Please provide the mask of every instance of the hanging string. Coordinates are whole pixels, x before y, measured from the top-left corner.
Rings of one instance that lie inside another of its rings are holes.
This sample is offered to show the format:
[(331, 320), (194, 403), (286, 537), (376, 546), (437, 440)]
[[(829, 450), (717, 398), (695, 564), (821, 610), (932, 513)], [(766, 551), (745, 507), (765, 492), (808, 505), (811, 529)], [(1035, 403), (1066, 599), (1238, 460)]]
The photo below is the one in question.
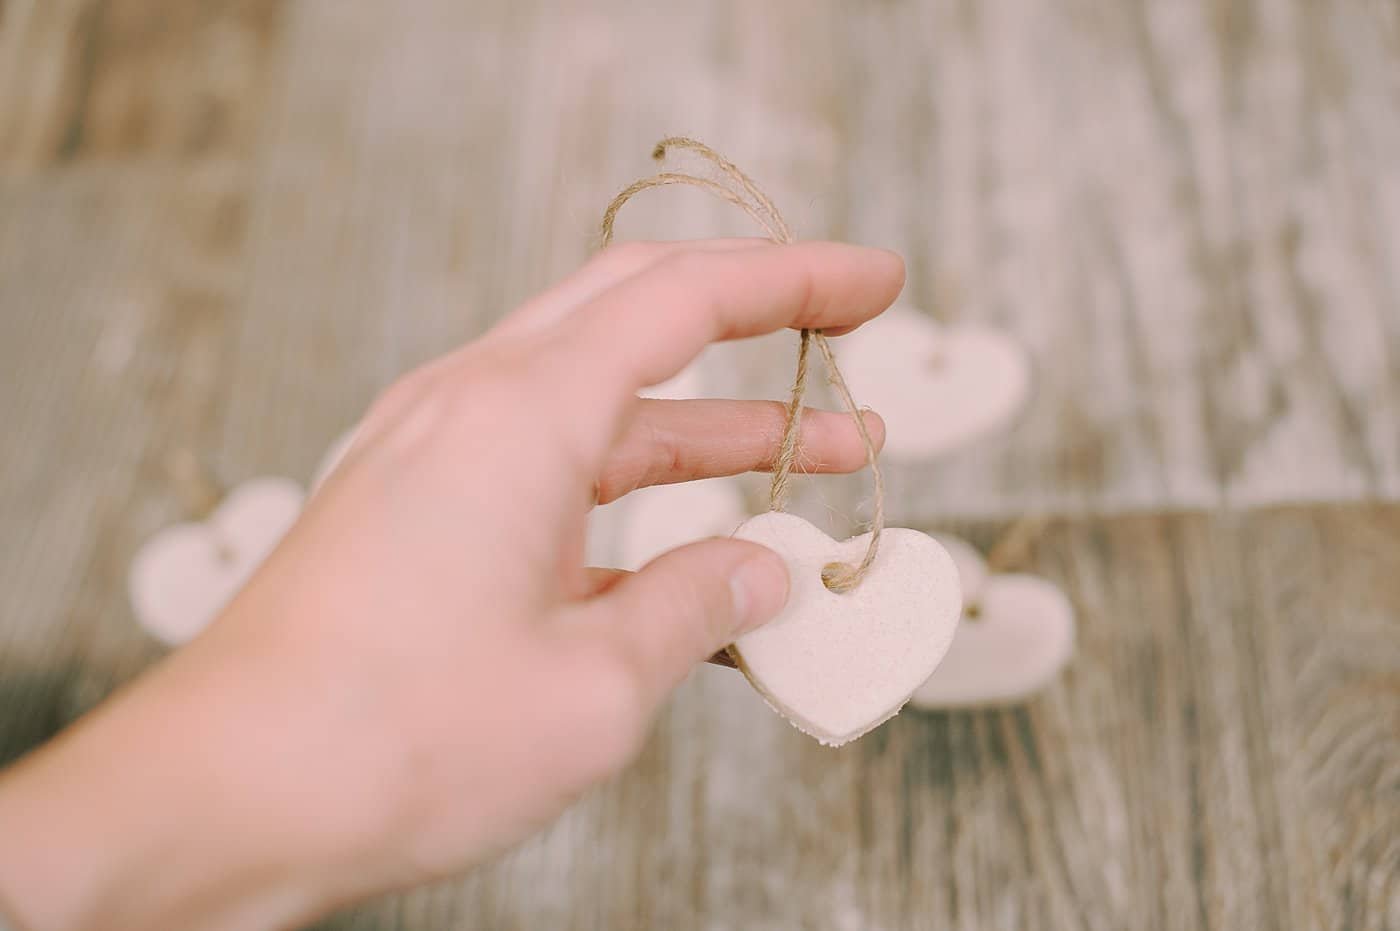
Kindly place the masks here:
[[(823, 569), (823, 580), (830, 591), (845, 592), (854, 589), (863, 579), (876, 558), (884, 524), (884, 487), (875, 446), (862, 415), (840, 371), (830, 345), (820, 329), (801, 329), (795, 373), (786, 408), (783, 435), (774, 464), (769, 496), (771, 510), (782, 511), (788, 500), (790, 478), (797, 463), (802, 411), (806, 386), (810, 345), (814, 343), (822, 357), (830, 383), (853, 420), (863, 444), (874, 487), (870, 539), (864, 556), (858, 564), (831, 563)], [(693, 174), (666, 170), (633, 183), (618, 194), (608, 206), (602, 220), (602, 245), (612, 242), (617, 213), (633, 196), (652, 188), (680, 184), (697, 187), (743, 210), (776, 243), (789, 244), (795, 241), (790, 229), (770, 198), (743, 171), (706, 144), (686, 137), (669, 137), (658, 143), (652, 153), (655, 160), (663, 163), (671, 149), (689, 151), (715, 167), (727, 184)]]

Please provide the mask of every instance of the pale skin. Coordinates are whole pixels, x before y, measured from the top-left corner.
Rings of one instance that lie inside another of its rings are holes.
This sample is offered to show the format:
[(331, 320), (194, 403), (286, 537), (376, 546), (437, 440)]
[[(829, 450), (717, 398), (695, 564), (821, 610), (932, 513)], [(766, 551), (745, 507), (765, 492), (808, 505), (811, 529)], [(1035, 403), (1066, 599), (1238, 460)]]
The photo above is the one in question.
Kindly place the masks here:
[[(773, 402), (638, 400), (636, 391), (676, 374), (709, 343), (804, 326), (839, 334), (888, 308), (903, 286), (903, 263), (888, 251), (828, 243), (776, 244), (728, 240), (626, 244), (606, 250), (568, 279), (516, 310), (485, 336), (399, 380), (372, 407), (349, 455), (272, 558), (213, 626), (54, 740), (0, 775), (0, 912), (24, 930), (294, 927), (360, 899), (463, 871), (536, 832), (588, 789), (628, 765), (666, 698), (696, 664), (780, 610), (787, 596), (788, 576), (779, 556), (752, 543), (710, 539), (673, 550), (634, 575), (583, 567), (583, 526), (590, 507), (642, 486), (766, 469), (777, 452), (784, 412)], [(853, 472), (867, 453), (847, 413), (808, 411), (802, 421), (801, 464), (811, 471)], [(871, 437), (882, 443), (883, 423), (867, 413)]]

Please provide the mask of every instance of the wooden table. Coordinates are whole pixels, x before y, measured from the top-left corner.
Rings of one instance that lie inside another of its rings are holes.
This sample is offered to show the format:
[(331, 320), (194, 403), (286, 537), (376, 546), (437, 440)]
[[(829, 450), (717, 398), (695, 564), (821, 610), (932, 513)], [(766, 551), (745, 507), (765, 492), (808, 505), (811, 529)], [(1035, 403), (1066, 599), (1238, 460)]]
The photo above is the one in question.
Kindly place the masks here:
[[(935, 465), (891, 468), (890, 513), (902, 525), (964, 528), (983, 543), (1026, 512), (1055, 516), (1025, 565), (1064, 584), (1080, 612), (1080, 655), (1060, 685), (1016, 711), (904, 715), (848, 749), (823, 750), (774, 717), (732, 672), (705, 668), (682, 689), (637, 765), (514, 855), (461, 881), (369, 906), (326, 923), (333, 928), (1400, 928), (1400, 46), (1400, 8), (1378, 2), (938, 2), (600, 3), (587, 10), (537, 2), (9, 0), (0, 6), (0, 750), (5, 759), (51, 734), (158, 655), (125, 608), (125, 570), (139, 541), (184, 513), (168, 465), (182, 450), (204, 458), (227, 483), (263, 473), (306, 477), (322, 451), (396, 374), (465, 340), (588, 256), (608, 196), (645, 171), (653, 141), (678, 130), (712, 141), (762, 181), (800, 234), (881, 243), (909, 257), (907, 300), (947, 321), (992, 321), (1016, 333), (1037, 358), (1036, 399), (1012, 431)], [(750, 233), (725, 205), (671, 190), (642, 199), (621, 224), (626, 237)], [(725, 388), (764, 395), (787, 374), (789, 345), (768, 341), (720, 363)], [(805, 507), (853, 525), (865, 489), (859, 477), (811, 483)]]

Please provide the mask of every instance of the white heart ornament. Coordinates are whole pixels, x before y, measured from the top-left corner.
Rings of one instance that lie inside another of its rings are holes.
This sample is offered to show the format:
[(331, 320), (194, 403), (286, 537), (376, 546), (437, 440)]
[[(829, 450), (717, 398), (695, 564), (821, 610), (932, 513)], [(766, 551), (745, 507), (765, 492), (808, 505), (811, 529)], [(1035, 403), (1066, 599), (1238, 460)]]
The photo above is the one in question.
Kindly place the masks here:
[(972, 552), (976, 560), (958, 560), (965, 573), (966, 609), (945, 659), (934, 674), (915, 692), (911, 703), (920, 708), (933, 709), (1003, 705), (1025, 700), (1051, 683), (1073, 655), (1075, 624), (1073, 608), (1065, 594), (1049, 580), (1029, 575), (989, 573), (985, 563), (971, 546), (956, 538), (943, 537), (945, 547), (955, 543)]
[(990, 571), (985, 559), (977, 548), (962, 538), (951, 534), (935, 533), (931, 535), (947, 550), (957, 569), (964, 606), (976, 604), (989, 575)]
[(280, 478), (265, 478), (248, 481), (232, 491), (205, 523), (185, 523), (169, 527), (152, 536), (138, 551), (129, 570), (128, 583), (131, 604), (138, 623), (152, 635), (168, 645), (178, 645), (191, 639), (218, 615), (273, 550), (300, 515), (304, 494), (296, 483)]
[(709, 537), (730, 535), (749, 515), (742, 492), (737, 482), (731, 478), (714, 478), (638, 489), (622, 499), (625, 506), (619, 531), (617, 557), (621, 568), (636, 570), (663, 553), (679, 546)]
[(997, 328), (973, 324), (942, 326), (923, 314), (909, 308), (895, 307), (837, 342), (842, 371), (853, 395), (883, 416), (887, 433), (883, 456), (897, 460), (932, 458), (964, 445), (1007, 423), (1024, 405), (1030, 394), (1031, 366), (1026, 352), (1015, 340)]
[(859, 586), (843, 594), (826, 589), (821, 570), (832, 562), (858, 563), (868, 547), (869, 534), (837, 542), (803, 519), (781, 512), (771, 512), (746, 520), (733, 536), (765, 545), (782, 555), (790, 569), (790, 596), (784, 609), (775, 619), (738, 639), (729, 649), (732, 658), (768, 703), (799, 729), (832, 747), (858, 738), (896, 714), (919, 685), (928, 679), (952, 642), (962, 604), (956, 567), (945, 549), (927, 534), (891, 527), (883, 532), (878, 556)]

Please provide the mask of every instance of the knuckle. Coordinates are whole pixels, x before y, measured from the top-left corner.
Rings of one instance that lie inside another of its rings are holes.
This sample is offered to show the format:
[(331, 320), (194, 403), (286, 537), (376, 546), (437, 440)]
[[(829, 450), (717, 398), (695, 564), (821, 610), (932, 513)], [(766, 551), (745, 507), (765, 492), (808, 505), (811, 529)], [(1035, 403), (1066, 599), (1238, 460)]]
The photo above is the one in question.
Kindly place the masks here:
[(416, 449), (429, 445), (443, 436), (448, 428), (460, 418), (462, 403), (462, 391), (458, 385), (441, 385), (419, 398), (410, 406), (396, 426), (394, 436), (401, 448)]
[(681, 278), (693, 278), (706, 275), (712, 266), (712, 257), (703, 252), (690, 249), (681, 249), (664, 260), (664, 264), (670, 272)]
[(800, 322), (804, 325), (823, 309), (818, 306), (819, 291), (814, 267), (809, 263), (794, 264), (792, 273), (794, 277), (792, 283), (793, 306), (797, 312)]
[(659, 279), (663, 279), (668, 292), (670, 309), (666, 315), (665, 325), (687, 342), (708, 341), (717, 338), (725, 327), (728, 310), (724, 296), (724, 288), (719, 286), (718, 263), (726, 260), (720, 255), (693, 250), (684, 250), (671, 255), (656, 266)]
[(645, 451), (645, 471), (638, 479), (644, 485), (673, 481), (680, 477), (688, 477), (691, 472), (689, 457), (684, 443), (680, 437), (653, 419), (643, 422), (635, 421), (641, 435), (641, 442)]
[(386, 426), (385, 435), (388, 445), (401, 455), (412, 456), (435, 448), (441, 443), (463, 434), (489, 429), (494, 418), (499, 419), (500, 406), (511, 401), (509, 386), (501, 379), (485, 374), (471, 377), (439, 377), (431, 384), (417, 391), (391, 411), (386, 411)]

